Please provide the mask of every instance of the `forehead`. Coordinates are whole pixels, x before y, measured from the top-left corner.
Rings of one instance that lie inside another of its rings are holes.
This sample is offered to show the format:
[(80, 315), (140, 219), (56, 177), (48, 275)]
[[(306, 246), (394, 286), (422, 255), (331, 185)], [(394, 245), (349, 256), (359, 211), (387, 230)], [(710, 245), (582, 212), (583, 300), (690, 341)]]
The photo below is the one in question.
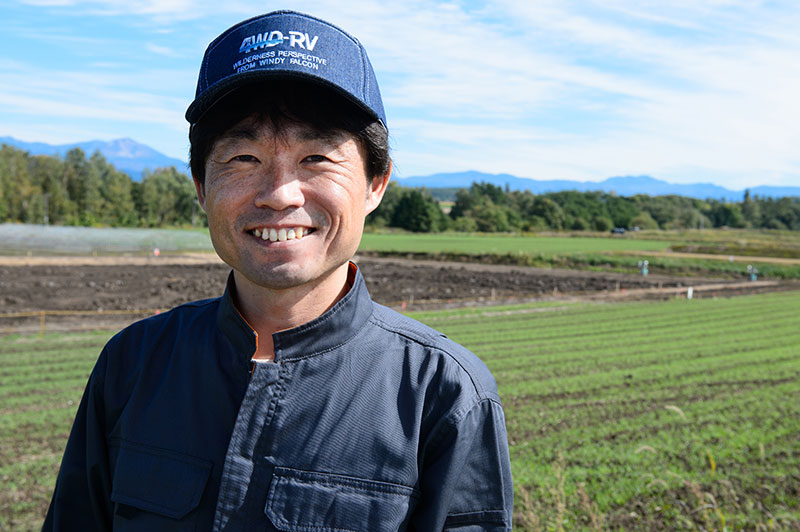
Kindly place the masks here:
[(330, 144), (341, 144), (350, 140), (357, 140), (354, 135), (342, 129), (322, 129), (307, 123), (284, 120), (278, 121), (254, 114), (243, 119), (220, 134), (215, 141), (215, 145), (238, 141), (258, 142), (263, 141), (278, 141), (288, 144), (303, 142), (318, 141)]

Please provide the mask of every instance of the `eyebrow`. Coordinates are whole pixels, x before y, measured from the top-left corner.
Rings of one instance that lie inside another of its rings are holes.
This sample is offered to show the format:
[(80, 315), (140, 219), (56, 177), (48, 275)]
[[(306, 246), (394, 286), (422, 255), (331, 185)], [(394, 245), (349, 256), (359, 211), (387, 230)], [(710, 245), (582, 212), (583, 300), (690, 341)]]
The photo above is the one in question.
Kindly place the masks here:
[[(329, 143), (338, 143), (347, 139), (347, 132), (335, 129), (325, 130), (321, 130), (311, 127), (303, 127), (296, 133), (296, 138), (302, 141), (321, 141)], [(255, 141), (260, 137), (258, 125), (246, 124), (244, 125), (235, 126), (224, 133), (217, 139), (217, 142), (227, 142), (240, 140)], [(279, 132), (279, 135), (285, 138), (286, 130)]]
[(257, 139), (258, 136), (255, 127), (249, 126), (236, 126), (223, 133), (218, 139), (218, 141), (245, 140), (249, 140), (253, 141)]
[(323, 131), (312, 128), (303, 128), (298, 135), (299, 140), (308, 141), (318, 140), (328, 142), (341, 142), (347, 138), (346, 134), (342, 131), (334, 129)]

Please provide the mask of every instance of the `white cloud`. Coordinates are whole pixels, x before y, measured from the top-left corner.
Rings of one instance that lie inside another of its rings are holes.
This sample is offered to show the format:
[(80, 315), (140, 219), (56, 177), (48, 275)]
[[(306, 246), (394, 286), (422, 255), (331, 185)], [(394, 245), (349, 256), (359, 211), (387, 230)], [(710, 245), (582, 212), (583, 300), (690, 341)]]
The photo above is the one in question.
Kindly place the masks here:
[(167, 57), (174, 58), (178, 58), (183, 56), (173, 48), (162, 46), (152, 43), (145, 43), (145, 49), (155, 54)]
[(13, 73), (7, 72), (0, 79), (0, 107), (5, 107), (6, 121), (10, 115), (25, 114), (38, 117), (72, 118), (79, 122), (91, 119), (126, 122), (144, 122), (176, 129), (184, 129), (182, 111), (185, 107), (184, 102), (137, 89), (134, 80), (141, 82), (143, 77), (166, 80), (172, 76), (173, 72), (156, 72), (129, 74), (86, 72), (79, 73), (66, 71), (57, 72), (26, 67), (16, 64)]
[[(456, 146), (453, 159), (476, 169), (490, 161), (497, 173), (513, 167), (522, 175), (533, 176), (531, 171), (566, 174), (578, 170), (586, 178), (621, 173), (669, 173), (679, 166), (714, 169), (715, 176), (729, 175), (733, 179), (797, 175), (800, 108), (796, 94), (800, 93), (800, 70), (795, 65), (800, 52), (797, 38), (786, 30), (797, 20), (797, 12), (764, 14), (758, 8), (680, 4), (674, 11), (653, 5), (628, 9), (625, 15), (650, 20), (656, 27), (627, 25), (616, 14), (594, 5), (595, 16), (584, 15), (584, 7), (558, 2), (504, 2), (510, 16), (505, 31), (481, 22), (465, 25), (462, 12), (451, 17), (452, 26), (427, 12), (408, 20), (393, 16), (398, 28), (412, 28), (423, 48), (397, 45), (391, 65), (413, 75), (384, 91), (391, 106), (430, 107), (440, 120), (472, 113), (480, 120), (495, 113), (500, 122), (513, 119), (514, 113), (530, 122), (541, 108), (553, 105), (566, 113), (601, 110), (604, 122), (596, 139), (582, 134), (580, 120), (562, 129), (567, 140), (539, 147), (510, 139), (504, 126), (493, 129), (503, 148), (486, 143), (485, 149), (475, 154)], [(452, 123), (435, 129), (450, 130), (459, 145), (474, 142), (468, 128)], [(398, 152), (403, 152), (405, 130), (398, 133)], [(687, 175), (684, 180), (702, 180), (702, 175)], [(526, 126), (520, 122), (514, 129), (524, 131)], [(430, 136), (430, 127), (419, 135)], [(390, 27), (381, 31), (392, 36)]]

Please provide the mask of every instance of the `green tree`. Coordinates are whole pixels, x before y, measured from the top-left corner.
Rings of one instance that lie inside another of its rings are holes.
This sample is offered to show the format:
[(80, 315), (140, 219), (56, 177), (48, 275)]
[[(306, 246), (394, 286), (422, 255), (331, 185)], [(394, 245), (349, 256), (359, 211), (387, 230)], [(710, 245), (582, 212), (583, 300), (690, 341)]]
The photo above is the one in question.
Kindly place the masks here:
[(62, 179), (64, 172), (64, 162), (58, 158), (46, 156), (30, 157), (29, 164), (31, 179), (41, 192), (41, 212), (32, 213), (37, 219), (41, 213), (41, 218), (36, 221), (44, 223), (58, 225), (66, 222), (68, 215), (75, 213), (74, 203), (68, 198), (66, 188)]
[(800, 229), (800, 198), (796, 197), (782, 197), (774, 201), (772, 205), (772, 216), (787, 229), (796, 230)]
[(487, 197), (496, 205), (506, 205), (508, 202), (508, 191), (498, 186), (496, 186), (490, 183), (480, 182), (482, 183), (473, 183), (470, 188), (470, 193), (480, 197)]
[(84, 153), (80, 148), (73, 148), (66, 153), (65, 160), (65, 178), (67, 191), (69, 198), (76, 206), (76, 217), (68, 222), (78, 225), (94, 225), (101, 222), (103, 207), (103, 200), (100, 190), (101, 182), (97, 168), (91, 166)]
[(555, 230), (564, 229), (565, 215), (563, 210), (559, 204), (551, 198), (543, 196), (538, 196), (535, 199), (529, 211), (527, 212), (528, 218), (532, 220), (537, 217), (543, 220), (547, 227)]
[(743, 216), (748, 227), (757, 228), (762, 226), (760, 202), (751, 198), (749, 189), (746, 189), (741, 207)]
[(740, 207), (737, 203), (720, 202), (715, 204), (711, 213), (712, 219), (715, 227), (722, 227), (743, 228), (745, 225), (745, 220)]
[[(581, 218), (586, 224), (586, 229), (590, 228), (589, 220), (593, 220), (600, 217), (610, 217), (603, 198), (603, 194), (599, 192), (562, 191), (562, 192), (547, 194), (547, 196), (557, 202), (563, 210), (565, 215), (565, 223), (567, 218), (571, 220), (573, 224), (576, 219)], [(570, 228), (575, 229), (571, 223)]]
[(631, 220), (639, 214), (639, 210), (636, 206), (635, 202), (629, 198), (610, 195), (603, 196), (606, 203), (607, 211), (612, 221), (614, 227), (628, 228), (631, 227)]
[(132, 195), (132, 181), (128, 175), (117, 170), (108, 162), (102, 154), (96, 151), (90, 159), (89, 164), (91, 169), (99, 178), (100, 184), (101, 204), (100, 219), (103, 223), (115, 226), (134, 226), (138, 224), (138, 217)]
[(28, 215), (28, 206), (34, 190), (28, 167), (28, 153), (4, 144), (0, 148), (0, 213), (3, 221), (29, 222)]
[(659, 229), (658, 223), (655, 221), (649, 213), (645, 211), (632, 218), (630, 227), (637, 227), (643, 230), (652, 230)]
[(438, 204), (427, 191), (413, 188), (403, 191), (393, 211), (390, 225), (416, 232), (433, 232), (445, 229), (447, 221)]
[(569, 227), (571, 230), (584, 231), (590, 230), (591, 226), (587, 220), (582, 217), (578, 216), (570, 219)]
[(613, 220), (608, 217), (600, 216), (592, 220), (592, 226), (595, 231), (604, 232), (610, 231), (615, 226)]
[(477, 224), (478, 231), (483, 232), (507, 232), (512, 229), (507, 210), (500, 206), (495, 204), (487, 198), (486, 201), (479, 202), (473, 209), (471, 213)]
[(179, 172), (173, 167), (157, 169), (153, 172), (146, 171), (143, 176), (141, 184), (140, 197), (142, 211), (140, 213), (142, 224), (152, 227), (173, 226), (191, 224), (195, 213), (196, 193), (192, 180), (185, 174)]
[(459, 232), (478, 232), (478, 227), (477, 223), (471, 216), (461, 216), (453, 221), (452, 224), (453, 229)]
[(472, 193), (472, 189), (459, 189), (456, 194), (456, 198), (454, 204), (451, 209), (449, 214), (452, 219), (456, 219), (465, 216), (469, 216), (474, 204), (478, 201), (478, 196)]
[[(470, 188), (458, 191), (454, 205), (450, 212), (450, 219), (455, 220), (462, 218), (470, 218), (474, 219), (477, 230), (483, 232), (506, 232), (514, 229), (518, 229), (522, 226), (523, 220), (516, 206), (512, 204), (510, 192), (505, 191), (501, 188), (487, 183), (473, 183)], [(462, 221), (458, 225), (463, 228), (468, 228), (471, 224), (467, 225)]]

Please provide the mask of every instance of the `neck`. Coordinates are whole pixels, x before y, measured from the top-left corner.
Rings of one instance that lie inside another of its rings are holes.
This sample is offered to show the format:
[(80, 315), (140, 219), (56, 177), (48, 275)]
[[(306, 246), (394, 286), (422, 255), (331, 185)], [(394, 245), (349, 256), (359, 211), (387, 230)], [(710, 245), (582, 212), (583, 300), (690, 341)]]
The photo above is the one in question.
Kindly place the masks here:
[(322, 279), (314, 283), (286, 289), (272, 289), (253, 284), (234, 269), (234, 300), (237, 308), (247, 322), (257, 332), (257, 350), (252, 359), (269, 361), (274, 359), (273, 333), (294, 328), (309, 322), (323, 314), (347, 293), (352, 283), (350, 271), (350, 263), (348, 262), (334, 270)]

